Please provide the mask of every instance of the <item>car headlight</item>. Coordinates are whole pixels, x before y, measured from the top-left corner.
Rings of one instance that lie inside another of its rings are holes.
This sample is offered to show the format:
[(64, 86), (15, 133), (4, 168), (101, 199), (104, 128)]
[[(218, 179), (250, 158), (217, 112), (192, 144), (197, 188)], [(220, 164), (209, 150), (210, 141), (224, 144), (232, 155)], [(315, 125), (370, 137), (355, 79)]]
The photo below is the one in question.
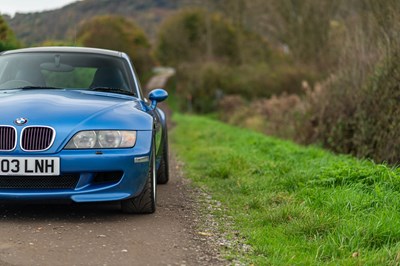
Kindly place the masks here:
[(108, 148), (130, 148), (134, 146), (136, 142), (136, 131), (128, 131), (106, 130), (99, 131), (83, 131), (76, 133), (72, 139), (68, 143), (64, 149), (85, 149)]

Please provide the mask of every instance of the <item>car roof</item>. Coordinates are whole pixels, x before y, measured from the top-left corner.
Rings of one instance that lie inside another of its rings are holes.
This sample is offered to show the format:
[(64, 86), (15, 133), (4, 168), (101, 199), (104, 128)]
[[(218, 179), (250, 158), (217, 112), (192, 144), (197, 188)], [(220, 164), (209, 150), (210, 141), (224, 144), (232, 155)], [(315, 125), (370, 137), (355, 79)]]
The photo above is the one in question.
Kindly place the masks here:
[(0, 54), (3, 55), (22, 53), (47, 52), (63, 52), (84, 53), (88, 53), (99, 54), (118, 57), (123, 57), (124, 53), (117, 51), (110, 50), (97, 48), (81, 47), (77, 47), (57, 46), (54, 46), (50, 47), (42, 47), (26, 48), (6, 51)]

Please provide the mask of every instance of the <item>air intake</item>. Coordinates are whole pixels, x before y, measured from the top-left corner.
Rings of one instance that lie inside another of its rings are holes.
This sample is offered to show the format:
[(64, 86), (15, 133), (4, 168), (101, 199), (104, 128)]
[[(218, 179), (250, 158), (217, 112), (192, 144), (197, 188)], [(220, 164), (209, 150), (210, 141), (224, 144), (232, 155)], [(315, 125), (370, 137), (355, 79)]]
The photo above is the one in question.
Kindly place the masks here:
[(26, 151), (43, 151), (49, 149), (53, 143), (55, 136), (55, 132), (53, 128), (47, 127), (34, 126), (32, 127), (27, 127), (23, 129), (21, 137), (21, 148)]
[(0, 176), (0, 189), (74, 189), (78, 183), (80, 175), (78, 174), (64, 174), (66, 175), (54, 176)]
[(7, 126), (0, 126), (0, 151), (9, 151), (13, 150), (16, 146), (16, 132), (15, 128)]

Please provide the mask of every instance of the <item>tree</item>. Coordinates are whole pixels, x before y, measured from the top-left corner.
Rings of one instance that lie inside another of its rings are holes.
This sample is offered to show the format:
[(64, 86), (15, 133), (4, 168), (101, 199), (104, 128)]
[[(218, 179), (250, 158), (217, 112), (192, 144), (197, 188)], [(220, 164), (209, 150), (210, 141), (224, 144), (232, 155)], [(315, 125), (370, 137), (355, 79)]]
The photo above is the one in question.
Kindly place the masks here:
[(123, 17), (115, 16), (97, 16), (83, 23), (80, 27), (77, 34), (78, 42), (85, 46), (101, 48), (121, 51), (127, 53), (131, 58), (138, 72), (141, 76), (150, 70), (154, 64), (153, 58), (151, 55), (151, 49), (150, 44), (144, 32), (131, 21)]
[(161, 27), (159, 32), (156, 53), (161, 62), (168, 65), (176, 66), (184, 62), (221, 61), (231, 63), (237, 63), (240, 61), (239, 50), (239, 31), (228, 21), (219, 14), (210, 14), (201, 9), (188, 9), (182, 11), (168, 19)]
[(290, 52), (297, 61), (306, 65), (313, 66), (320, 71), (327, 71), (331, 65), (334, 65), (337, 58), (337, 54), (333, 54), (331, 50), (332, 26), (336, 16), (341, 1), (317, 0), (281, 0), (277, 1), (271, 0), (265, 1), (257, 0), (254, 7), (265, 11), (268, 15), (259, 19), (270, 25), (264, 28), (268, 28), (269, 34), (280, 43), (287, 46)]
[(39, 46), (75, 46), (75, 43), (71, 42), (73, 41), (56, 40), (47, 40), (39, 44), (37, 45)]
[(0, 51), (15, 49), (20, 47), (20, 43), (18, 41), (15, 37), (13, 32), (9, 27), (1, 15), (0, 18)]

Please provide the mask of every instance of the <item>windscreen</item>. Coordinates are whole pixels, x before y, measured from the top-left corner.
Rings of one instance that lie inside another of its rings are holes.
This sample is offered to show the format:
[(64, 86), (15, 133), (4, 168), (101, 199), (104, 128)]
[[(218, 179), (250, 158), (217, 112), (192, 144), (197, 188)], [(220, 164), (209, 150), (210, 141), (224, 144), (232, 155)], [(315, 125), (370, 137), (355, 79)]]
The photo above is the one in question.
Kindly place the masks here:
[(129, 67), (123, 59), (111, 56), (85, 53), (52, 53), (48, 52), (40, 53), (37, 52), (33, 53), (27, 53), (13, 54), (0, 56), (0, 90), (4, 90), (34, 87), (88, 90), (99, 90), (106, 89), (110, 91), (124, 91), (134, 94), (136, 91), (133, 85), (134, 84), (129, 69)]

